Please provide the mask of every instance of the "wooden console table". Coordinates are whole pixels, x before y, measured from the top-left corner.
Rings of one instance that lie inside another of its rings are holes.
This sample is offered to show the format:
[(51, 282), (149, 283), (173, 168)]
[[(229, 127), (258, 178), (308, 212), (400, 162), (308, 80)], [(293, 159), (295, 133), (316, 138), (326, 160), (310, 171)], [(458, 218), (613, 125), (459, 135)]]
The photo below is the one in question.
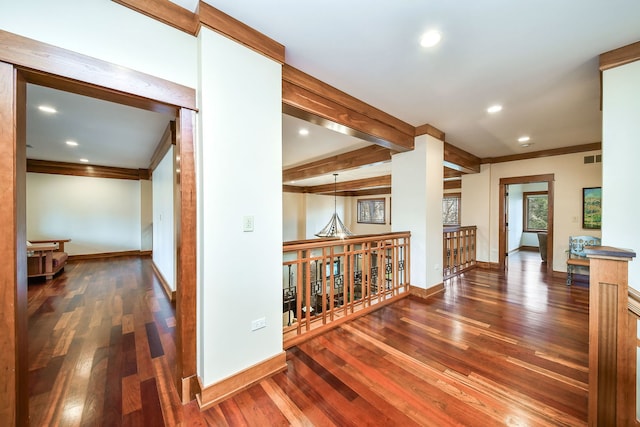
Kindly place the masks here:
[(37, 277), (46, 277), (46, 279), (50, 279), (61, 270), (64, 268), (68, 257), (64, 249), (64, 243), (69, 242), (71, 239), (62, 239), (60, 240), (46, 240), (30, 241), (31, 245), (27, 247), (28, 260), (27, 265), (28, 278)]

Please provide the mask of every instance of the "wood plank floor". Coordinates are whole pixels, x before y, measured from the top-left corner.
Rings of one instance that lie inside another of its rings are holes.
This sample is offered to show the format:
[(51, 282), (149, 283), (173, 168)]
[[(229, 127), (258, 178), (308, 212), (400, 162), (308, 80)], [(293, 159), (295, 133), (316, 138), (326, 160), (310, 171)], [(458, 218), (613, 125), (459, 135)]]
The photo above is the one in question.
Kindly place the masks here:
[(512, 255), (508, 274), (476, 269), (445, 283), (445, 291), (426, 301), (410, 297), (347, 324), (286, 352), (289, 369), (202, 413), (194, 402), (181, 406), (172, 382), (174, 358), (174, 312), (153, 275), (149, 259), (127, 258), (69, 264), (64, 273), (50, 282), (29, 284), (29, 311), (30, 417), (33, 426), (71, 425), (192, 426), (218, 425), (239, 426), (291, 425), (338, 426), (449, 426), (530, 426), (587, 425), (588, 289), (583, 286), (566, 287), (563, 280), (546, 277), (538, 254), (525, 252)]

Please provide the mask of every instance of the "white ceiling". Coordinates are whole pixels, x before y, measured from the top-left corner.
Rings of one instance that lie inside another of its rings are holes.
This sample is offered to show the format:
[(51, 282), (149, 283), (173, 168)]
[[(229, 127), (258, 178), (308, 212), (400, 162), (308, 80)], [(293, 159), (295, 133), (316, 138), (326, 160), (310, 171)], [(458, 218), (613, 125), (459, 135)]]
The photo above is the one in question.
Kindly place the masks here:
[[(287, 63), (371, 105), (415, 126), (428, 123), (445, 132), (448, 142), (479, 157), (493, 157), (601, 141), (601, 122), (598, 59), (599, 54), (640, 40), (640, 1), (634, 0), (535, 0), (506, 1), (326, 0), (314, 4), (295, 0), (205, 0), (211, 5), (285, 45)], [(145, 167), (170, 118), (159, 114), (84, 98), (30, 85), (28, 92), (28, 129), (29, 157), (72, 162), (81, 155), (92, 163), (126, 167)], [(361, 147), (369, 144), (309, 123), (311, 134), (303, 139), (296, 133), (302, 122), (286, 115), (283, 119), (284, 168)], [(430, 51), (419, 46), (419, 38), (424, 31), (434, 28), (442, 33), (442, 42)], [(339, 181), (387, 173), (382, 165), (341, 173)], [(46, 117), (35, 109), (36, 102), (49, 97), (59, 105), (59, 114)], [(301, 182), (295, 185), (313, 185), (333, 182), (333, 175)], [(486, 107), (500, 102), (505, 108), (497, 115), (488, 115)], [(520, 148), (517, 137), (528, 134), (533, 145), (528, 148)], [(73, 151), (62, 145), (70, 137), (82, 144)]]
[[(312, 3), (294, 0), (204, 0), (213, 6), (285, 45), (287, 63), (363, 101), (415, 126), (428, 123), (444, 131), (448, 142), (479, 157), (492, 157), (601, 141), (598, 59), (599, 54), (640, 40), (640, 2), (636, 0), (521, 0), (517, 1), (437, 0), (327, 0)], [(435, 48), (429, 51), (419, 46), (419, 37), (427, 29), (439, 29), (443, 41)], [(493, 103), (501, 103), (505, 109), (492, 117), (484, 110)], [(526, 149), (520, 148), (517, 137), (528, 134), (534, 145)]]
[[(79, 163), (81, 158), (87, 159), (89, 164), (139, 169), (149, 167), (152, 155), (172, 117), (167, 115), (118, 104), (35, 85), (27, 84), (27, 157), (33, 159)], [(58, 111), (54, 114), (42, 112), (37, 108), (41, 105), (53, 107)], [(75, 147), (65, 144), (70, 140), (78, 143)]]

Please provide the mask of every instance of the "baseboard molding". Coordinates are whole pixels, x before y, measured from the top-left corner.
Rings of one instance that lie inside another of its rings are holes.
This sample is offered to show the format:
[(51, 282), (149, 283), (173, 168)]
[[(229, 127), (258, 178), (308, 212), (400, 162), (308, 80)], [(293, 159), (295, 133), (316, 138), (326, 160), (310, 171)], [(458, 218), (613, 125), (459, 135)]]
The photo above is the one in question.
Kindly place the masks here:
[(185, 377), (180, 380), (179, 385), (181, 388), (181, 402), (184, 406), (193, 400), (196, 399), (197, 394), (201, 392), (201, 385), (197, 374), (189, 377)]
[(483, 269), (492, 270), (500, 270), (500, 266), (499, 263), (484, 262), (478, 261), (477, 262), (476, 266)]
[(196, 396), (200, 410), (205, 410), (267, 378), (277, 373), (287, 369), (286, 354), (284, 351), (275, 356), (248, 368), (233, 375), (214, 384), (204, 387), (200, 384), (201, 391)]
[(158, 268), (152, 259), (152, 267), (162, 287), (164, 292), (168, 298), (171, 302), (175, 302), (176, 298), (176, 291), (171, 289), (169, 284)]
[(440, 292), (444, 291), (444, 286), (443, 282), (426, 289), (414, 286), (411, 286), (409, 292), (410, 294), (423, 299), (426, 299)]
[(141, 257), (142, 256), (150, 256), (152, 252), (150, 251), (131, 250), (131, 251), (108, 252), (104, 253), (84, 254), (73, 255), (69, 255), (68, 260), (69, 262), (89, 260), (111, 258), (131, 256)]

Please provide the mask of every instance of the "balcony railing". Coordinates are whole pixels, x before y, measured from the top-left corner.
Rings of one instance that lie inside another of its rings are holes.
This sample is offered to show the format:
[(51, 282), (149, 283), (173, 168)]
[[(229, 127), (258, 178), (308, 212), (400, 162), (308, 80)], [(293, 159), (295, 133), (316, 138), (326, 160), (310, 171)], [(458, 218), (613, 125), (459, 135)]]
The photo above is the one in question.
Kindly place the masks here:
[(329, 328), (402, 297), (409, 289), (409, 270), (410, 232), (357, 236), (344, 239), (321, 239), (287, 242), (283, 246), (283, 327), (284, 347), (288, 348)]
[(476, 226), (466, 226), (464, 227), (445, 227), (443, 230), (443, 277), (445, 280), (476, 266)]

